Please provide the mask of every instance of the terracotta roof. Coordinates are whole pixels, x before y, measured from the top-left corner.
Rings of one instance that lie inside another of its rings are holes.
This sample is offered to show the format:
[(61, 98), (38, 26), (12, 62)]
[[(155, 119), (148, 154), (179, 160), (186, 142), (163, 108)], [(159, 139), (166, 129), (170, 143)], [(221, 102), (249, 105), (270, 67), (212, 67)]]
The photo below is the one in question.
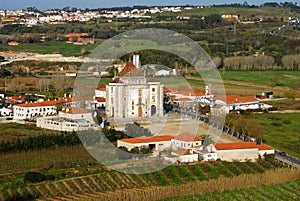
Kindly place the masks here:
[(65, 34), (65, 37), (69, 38), (76, 37), (88, 36), (88, 33), (68, 33), (70, 34)]
[(172, 90), (164, 90), (164, 93), (168, 93), (177, 94), (188, 96), (205, 96), (205, 93), (201, 92), (195, 92), (181, 91), (177, 91), (179, 92)]
[(179, 101), (192, 101), (192, 99), (188, 98), (179, 98), (175, 100)]
[(174, 93), (176, 91), (172, 90), (166, 90), (168, 89), (164, 90), (163, 89), (163, 93)]
[(233, 142), (229, 143), (218, 143), (214, 145), (217, 150), (225, 150), (242, 149), (252, 149), (257, 148), (256, 143), (254, 142)]
[(186, 149), (188, 150), (177, 150), (171, 151), (178, 155), (185, 155), (198, 154), (198, 153), (194, 151), (193, 150), (191, 154), (191, 149)]
[(201, 92), (198, 92), (194, 93), (194, 96), (205, 96), (205, 93)]
[(142, 143), (160, 142), (163, 141), (169, 141), (175, 137), (171, 136), (152, 136), (151, 137), (147, 137), (131, 138), (123, 139), (119, 140), (121, 141), (133, 144)]
[(65, 72), (65, 74), (77, 74), (77, 72), (73, 71), (69, 71)]
[(259, 144), (261, 145), (257, 145), (257, 148), (260, 150), (275, 150), (275, 149), (268, 145), (264, 144)]
[(8, 45), (19, 45), (19, 42), (13, 41), (9, 42), (8, 41)]
[(154, 77), (152, 77), (149, 82), (160, 82)]
[(95, 89), (101, 91), (106, 91), (106, 88), (104, 87), (100, 88)]
[(129, 61), (131, 62), (128, 62), (125, 66), (120, 72), (118, 75), (119, 76), (141, 76), (140, 72), (138, 70), (134, 64), (132, 63), (134, 62)]
[(106, 102), (106, 99), (102, 97), (97, 97), (95, 98), (97, 102)]
[(193, 96), (194, 94), (194, 92), (182, 91), (178, 91), (180, 92), (174, 92), (174, 94), (179, 94), (189, 96)]
[(18, 102), (24, 102), (25, 101), (23, 97), (13, 96), (11, 97), (7, 97), (6, 100), (13, 103)]
[(110, 83), (120, 83), (120, 81), (121, 83), (120, 78), (116, 78)]
[(199, 141), (203, 141), (203, 139), (202, 138), (197, 136), (193, 134), (191, 134), (187, 132), (180, 134), (174, 137), (174, 139), (187, 142)]
[(81, 108), (75, 107), (72, 107), (65, 109), (60, 112), (71, 114), (77, 114), (90, 113), (86, 110)]
[(72, 102), (70, 98), (66, 98), (68, 99), (62, 99), (54, 100), (39, 102), (30, 103), (18, 104), (14, 105), (14, 106), (25, 107), (39, 107), (54, 106), (60, 103), (71, 102)]
[(242, 103), (252, 102), (256, 102), (258, 101), (255, 97), (251, 96), (247, 96), (243, 97), (234, 95), (230, 96), (220, 97), (215, 98), (218, 100), (222, 100), (227, 104)]

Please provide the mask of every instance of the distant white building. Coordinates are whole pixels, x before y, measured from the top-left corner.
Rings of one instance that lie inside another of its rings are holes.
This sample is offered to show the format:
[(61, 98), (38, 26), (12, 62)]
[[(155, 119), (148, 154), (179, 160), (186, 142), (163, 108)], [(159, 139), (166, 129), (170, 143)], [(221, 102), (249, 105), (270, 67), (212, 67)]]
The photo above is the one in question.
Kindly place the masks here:
[(81, 131), (91, 129), (97, 129), (92, 117), (92, 113), (80, 108), (76, 107), (70, 107), (68, 108), (63, 110), (59, 112), (58, 116), (46, 117), (41, 117), (37, 118), (37, 127), (39, 127), (52, 130), (65, 131), (71, 132), (72, 131)]
[(148, 81), (146, 77), (142, 75), (133, 63), (134, 62), (129, 62), (113, 80), (113, 81), (106, 86), (106, 114), (108, 118), (120, 119), (125, 118), (135, 118), (140, 117), (149, 118), (153, 116), (159, 117), (163, 116), (163, 85), (155, 79)]
[(172, 149), (175, 150), (186, 150), (191, 148), (195, 148), (199, 149), (202, 145), (203, 140), (202, 138), (192, 134), (188, 133), (183, 133), (176, 136), (171, 140), (172, 144)]
[(176, 160), (182, 163), (188, 163), (195, 162), (199, 161), (199, 152), (196, 151), (191, 149), (188, 149), (184, 150), (176, 150), (171, 152), (172, 155), (177, 156), (177, 159)]
[(141, 148), (143, 146), (149, 147), (154, 151), (155, 151), (159, 152), (167, 149), (174, 150), (200, 149), (201, 148), (203, 139), (195, 135), (188, 133), (182, 133), (182, 134), (175, 136), (158, 136), (142, 137), (134, 138), (122, 139), (117, 141), (117, 147), (124, 146), (129, 150), (130, 150), (135, 147)]
[(214, 145), (218, 158), (225, 161), (245, 161), (247, 160), (254, 161), (259, 158), (259, 155), (263, 156), (265, 153), (268, 154), (274, 154), (275, 150), (275, 149), (267, 145), (258, 145), (257, 146), (255, 142), (234, 142), (230, 143), (218, 143)]
[(166, 70), (160, 70), (156, 72), (155, 75), (156, 76), (169, 76), (170, 75), (170, 71)]
[(9, 116), (9, 117), (13, 116), (13, 107), (9, 107), (5, 108), (6, 107), (0, 109), (0, 116)]
[(43, 116), (48, 116), (55, 115), (57, 114), (57, 110), (56, 105), (60, 103), (64, 103), (69, 102), (71, 101), (68, 99), (59, 99), (57, 100), (45, 101), (41, 102), (27, 103), (21, 104), (17, 104), (13, 106), (14, 116), (13, 114), (13, 119), (17, 121), (20, 120), (28, 120), (34, 117)]
[(172, 136), (151, 136), (149, 137), (144, 137), (132, 138), (122, 139), (117, 141), (117, 147), (125, 146), (128, 150), (131, 150), (133, 148), (138, 147), (136, 148), (148, 147), (155, 151), (159, 152), (171, 148), (171, 139), (175, 138)]
[(215, 100), (214, 104), (219, 105), (223, 105), (227, 107), (226, 111), (238, 110), (257, 109), (261, 108), (262, 106), (256, 98), (252, 96), (243, 96), (245, 97), (235, 95), (231, 95), (229, 96), (215, 97)]

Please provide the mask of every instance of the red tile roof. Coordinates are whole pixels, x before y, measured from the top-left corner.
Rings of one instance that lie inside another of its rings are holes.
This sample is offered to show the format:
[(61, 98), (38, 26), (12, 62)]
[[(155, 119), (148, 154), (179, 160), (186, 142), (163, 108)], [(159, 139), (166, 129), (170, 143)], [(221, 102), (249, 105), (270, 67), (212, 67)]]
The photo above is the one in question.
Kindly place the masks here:
[(96, 101), (99, 102), (106, 102), (106, 99), (102, 97), (96, 97)]
[(177, 150), (171, 151), (178, 155), (185, 155), (198, 154), (198, 152), (192, 151), (192, 152), (191, 154), (191, 149), (186, 149), (188, 150)]
[(121, 83), (120, 78), (116, 78), (111, 82), (114, 83), (120, 83), (120, 81)]
[(120, 72), (118, 75), (119, 76), (141, 76), (140, 72), (138, 70), (133, 63), (134, 62), (129, 61), (131, 62), (128, 62), (125, 66)]
[(274, 148), (265, 144), (259, 144), (261, 145), (257, 145), (257, 148), (260, 150), (276, 150)]
[(97, 90), (102, 91), (106, 91), (106, 88), (104, 87), (100, 88), (97, 88)]
[(149, 82), (160, 82), (154, 77), (153, 76)]
[(174, 90), (170, 90), (166, 89), (167, 90), (163, 90), (163, 93), (174, 93), (175, 91)]
[(86, 110), (81, 108), (75, 107), (72, 107), (65, 109), (60, 112), (71, 114), (79, 114), (90, 113)]
[(65, 98), (67, 99), (62, 99), (54, 100), (39, 102), (30, 103), (18, 104), (17, 104), (13, 106), (26, 107), (39, 107), (54, 106), (60, 103), (72, 102), (71, 99), (72, 98)]
[(79, 38), (83, 36), (88, 36), (88, 33), (68, 33), (70, 34), (65, 34), (65, 37), (69, 38), (78, 37)]
[(175, 100), (179, 101), (192, 101), (192, 99), (188, 98), (179, 98)]
[(187, 132), (180, 134), (174, 137), (174, 139), (187, 142), (199, 141), (203, 141), (203, 139), (202, 138), (197, 136), (193, 134), (191, 134)]
[(233, 142), (229, 143), (218, 143), (214, 145), (217, 150), (226, 150), (243, 149), (253, 149), (257, 148), (256, 143), (254, 142)]
[(169, 141), (175, 137), (171, 136), (152, 136), (150, 137), (145, 137), (131, 138), (123, 139), (119, 140), (121, 141), (133, 144), (144, 143), (158, 142), (165, 141)]
[(242, 103), (252, 102), (256, 102), (258, 101), (255, 97), (251, 96), (246, 96), (244, 97), (233, 95), (230, 96), (220, 97), (215, 98), (218, 100), (222, 100), (227, 104)]
[(25, 101), (23, 97), (13, 96), (11, 97), (7, 97), (6, 100), (12, 103), (19, 102), (24, 102)]
[(194, 96), (205, 96), (205, 93), (201, 92), (198, 92), (194, 93)]

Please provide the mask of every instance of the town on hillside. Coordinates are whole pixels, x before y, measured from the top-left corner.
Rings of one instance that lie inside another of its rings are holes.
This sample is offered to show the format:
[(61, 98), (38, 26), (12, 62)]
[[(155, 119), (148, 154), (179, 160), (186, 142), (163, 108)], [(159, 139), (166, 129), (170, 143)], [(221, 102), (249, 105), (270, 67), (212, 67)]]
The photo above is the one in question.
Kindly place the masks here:
[[(260, 112), (270, 109), (271, 105), (259, 101), (273, 98), (273, 92), (266, 92), (253, 96), (240, 96), (236, 95), (216, 96), (212, 93), (212, 85), (206, 85), (204, 91), (179, 91), (175, 89), (167, 88), (158, 80), (163, 79), (171, 79), (178, 76), (176, 70), (153, 70), (151, 77), (146, 77), (145, 71), (150, 67), (143, 67), (139, 59), (139, 55), (134, 55), (132, 60), (126, 63), (106, 86), (95, 88), (93, 97), (80, 97), (73, 94), (52, 100), (47, 100), (42, 96), (36, 101), (27, 102), (22, 96), (5, 97), (5, 106), (0, 111), (2, 116), (6, 116), (6, 121), (10, 121), (23, 124), (33, 124), (40, 128), (59, 131), (76, 132), (95, 130), (103, 134), (102, 129), (111, 128), (119, 129), (127, 134), (116, 139), (116, 146), (128, 152), (137, 149), (145, 149), (152, 153), (152, 157), (163, 157), (166, 162), (179, 163), (189, 163), (201, 160), (209, 161), (221, 159), (227, 161), (253, 161), (266, 155), (275, 153), (275, 149), (261, 142), (256, 130), (248, 133), (238, 132), (218, 121), (216, 117), (222, 117), (233, 112), (240, 113), (248, 110)], [(200, 127), (208, 127), (200, 132), (190, 133), (194, 130), (189, 127), (175, 130), (174, 122), (179, 122), (183, 125), (193, 122)], [(173, 126), (173, 130), (166, 129), (160, 132), (150, 129), (161, 125), (163, 120), (170, 121), (164, 127)], [(126, 131), (125, 127), (131, 124), (143, 129), (137, 136), (130, 131)], [(207, 134), (210, 127), (214, 129), (213, 133)], [(66, 75), (64, 76), (76, 76), (76, 73)], [(123, 159), (122, 153), (118, 158)], [(145, 124), (145, 128), (140, 126)]]

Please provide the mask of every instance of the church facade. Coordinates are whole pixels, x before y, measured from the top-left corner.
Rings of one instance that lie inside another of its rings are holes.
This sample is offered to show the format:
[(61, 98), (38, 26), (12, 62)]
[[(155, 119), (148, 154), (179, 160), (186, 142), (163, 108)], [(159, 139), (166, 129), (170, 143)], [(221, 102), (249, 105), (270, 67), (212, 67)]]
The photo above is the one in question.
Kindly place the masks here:
[(119, 119), (126, 118), (142, 118), (159, 117), (163, 116), (163, 85), (159, 82), (153, 78), (149, 80), (140, 72), (134, 64), (130, 60), (125, 66), (118, 75), (114, 77), (113, 81), (106, 86), (106, 116), (109, 118)]

